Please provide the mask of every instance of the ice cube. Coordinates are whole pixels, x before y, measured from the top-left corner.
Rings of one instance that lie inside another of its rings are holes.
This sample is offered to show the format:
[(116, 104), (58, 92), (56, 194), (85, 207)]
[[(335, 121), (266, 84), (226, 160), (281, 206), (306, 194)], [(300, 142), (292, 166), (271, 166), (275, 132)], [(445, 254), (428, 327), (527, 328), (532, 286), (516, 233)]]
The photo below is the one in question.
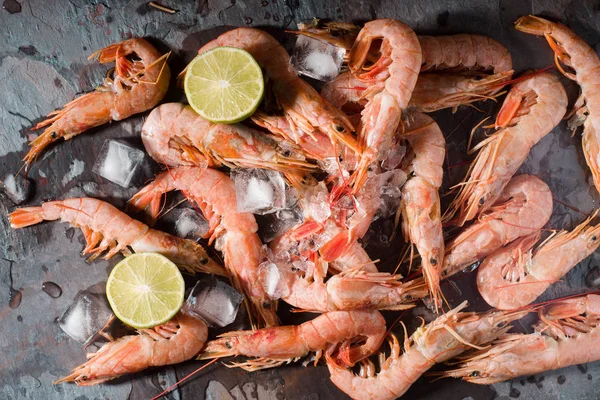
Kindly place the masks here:
[(205, 237), (209, 230), (209, 226), (208, 222), (201, 213), (189, 208), (184, 208), (179, 213), (179, 215), (175, 224), (175, 232), (177, 236), (184, 238), (197, 239)]
[(324, 222), (331, 214), (331, 208), (329, 202), (329, 194), (327, 188), (323, 182), (318, 182), (320, 183), (307, 189), (306, 189), (300, 199), (305, 216), (319, 222)]
[(302, 213), (298, 206), (280, 210), (276, 212), (256, 219), (259, 224), (259, 234), (263, 242), (268, 243), (285, 233), (297, 225), (302, 221)]
[(78, 292), (73, 302), (67, 309), (58, 322), (61, 329), (75, 340), (85, 345), (89, 344), (100, 331), (103, 330), (112, 319), (113, 315), (107, 300), (105, 294), (91, 292), (87, 290), (83, 290)]
[(230, 324), (235, 320), (240, 304), (243, 300), (243, 296), (230, 286), (223, 282), (214, 278), (203, 278), (197, 282), (188, 297), (182, 308), (182, 312), (194, 317), (202, 319), (208, 324), (213, 327), (223, 327)]
[(277, 265), (269, 261), (264, 261), (259, 267), (259, 279), (266, 293), (273, 299), (278, 299), (289, 294), (289, 291), (284, 279), (282, 277)]
[(400, 205), (401, 199), (402, 187), (406, 181), (407, 177), (405, 173), (401, 170), (392, 170), (380, 174), (375, 178), (379, 179), (379, 189), (380, 199), (378, 215), (383, 218), (387, 218), (395, 214)]
[(400, 165), (406, 154), (406, 145), (404, 140), (393, 142), (391, 147), (387, 150), (387, 154), (381, 164), (382, 168), (389, 171), (396, 169)]
[(237, 208), (239, 212), (250, 212), (256, 214), (267, 214), (275, 212), (286, 207), (286, 193), (285, 182), (280, 172), (261, 169), (235, 169), (230, 173), (235, 185), (236, 193)]
[(15, 176), (12, 174), (7, 174), (2, 181), (2, 188), (7, 197), (16, 205), (24, 203), (29, 197), (29, 190), (31, 186), (31, 182), (26, 178), (20, 175)]
[(93, 172), (108, 180), (125, 188), (129, 186), (132, 180), (137, 173), (141, 163), (143, 162), (145, 156), (143, 151), (132, 147), (120, 141), (114, 140), (106, 140), (104, 143), (93, 168)]
[(339, 73), (346, 51), (345, 49), (331, 44), (324, 41), (300, 35), (297, 39), (291, 61), (297, 72), (315, 79), (328, 82), (334, 80)]

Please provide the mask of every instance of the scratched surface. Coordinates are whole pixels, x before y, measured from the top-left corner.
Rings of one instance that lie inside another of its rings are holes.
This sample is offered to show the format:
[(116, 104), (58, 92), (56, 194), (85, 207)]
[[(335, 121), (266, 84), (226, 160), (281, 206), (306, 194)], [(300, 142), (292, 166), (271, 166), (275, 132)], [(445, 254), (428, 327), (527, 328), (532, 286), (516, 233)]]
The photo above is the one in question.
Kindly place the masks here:
[[(600, 1), (521, 0), (517, 1), (460, 0), (384, 1), (232, 0), (166, 1), (179, 11), (171, 16), (148, 7), (145, 1), (51, 1), (5, 0), (0, 15), (0, 176), (18, 171), (32, 124), (77, 95), (99, 85), (107, 68), (86, 59), (90, 53), (111, 43), (135, 36), (147, 36), (159, 49), (174, 51), (169, 63), (175, 75), (189, 62), (199, 47), (233, 26), (264, 27), (288, 42), (282, 28), (294, 28), (298, 22), (316, 17), (357, 22), (386, 16), (401, 19), (421, 34), (477, 33), (490, 36), (504, 43), (512, 54), (516, 71), (545, 67), (553, 61), (547, 45), (541, 40), (515, 31), (512, 26), (518, 16), (533, 13), (564, 21), (596, 49), (600, 40)], [(55, 321), (69, 305), (77, 291), (106, 280), (109, 271), (119, 258), (87, 264), (79, 254), (83, 247), (82, 234), (56, 222), (16, 231), (10, 229), (5, 215), (15, 208), (7, 198), (0, 198), (0, 399), (148, 399), (203, 364), (194, 361), (173, 367), (159, 368), (96, 387), (51, 384), (85, 359), (85, 350), (61, 331)], [(53, 147), (33, 168), (29, 176), (35, 181), (34, 192), (28, 204), (35, 205), (45, 199), (58, 199), (86, 195), (102, 198), (120, 207), (140, 186), (125, 190), (93, 174), (92, 165), (105, 139), (122, 138), (140, 147), (139, 133), (144, 114), (121, 122), (104, 126)], [(173, 399), (321, 399), (346, 398), (329, 380), (327, 368), (292, 366), (251, 374), (215, 363), (169, 395)], [(573, 399), (597, 399), (600, 392), (600, 363), (592, 363), (491, 386), (475, 386), (455, 380), (420, 379), (404, 397), (412, 399), (490, 399), (494, 398)], [(584, 162), (579, 135), (571, 137), (564, 122), (534, 148), (521, 172), (534, 173), (549, 184), (556, 199), (586, 213), (598, 206), (598, 196), (591, 187), (591, 177)], [(482, 105), (480, 110), (461, 108), (454, 114), (448, 111), (433, 114), (448, 138), (449, 150), (445, 187), (455, 184), (464, 176), (466, 137), (473, 126), (498, 107), (492, 102)], [(588, 271), (599, 264), (597, 254), (580, 264), (542, 297), (548, 299), (589, 290), (584, 280)], [(487, 308), (475, 294), (474, 275), (464, 273), (442, 287), (454, 306), (464, 298), (471, 300), (472, 309), (481, 310)], [(553, 228), (571, 228), (585, 218), (583, 214), (557, 202), (549, 226)], [(367, 248), (375, 259), (399, 252), (396, 245), (386, 248), (375, 243)], [(56, 282), (64, 292), (54, 300), (40, 289), (45, 281)], [(21, 291), (22, 301), (18, 309), (8, 307), (11, 288)], [(416, 315), (432, 316), (422, 305), (404, 318), (413, 327)], [(172, 85), (166, 100), (182, 100), (182, 93)], [(310, 315), (284, 315), (285, 323), (302, 321)], [(157, 166), (144, 169), (144, 178), (151, 178)], [(563, 80), (573, 98), (577, 90), (572, 83)], [(397, 316), (390, 312), (389, 321)]]

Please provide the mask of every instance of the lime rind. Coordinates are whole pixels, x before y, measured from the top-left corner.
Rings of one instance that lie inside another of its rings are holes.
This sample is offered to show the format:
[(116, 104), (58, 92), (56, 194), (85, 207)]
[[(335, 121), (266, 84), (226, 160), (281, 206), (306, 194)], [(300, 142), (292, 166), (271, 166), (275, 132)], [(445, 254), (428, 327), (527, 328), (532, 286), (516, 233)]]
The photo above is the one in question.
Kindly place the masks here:
[[(143, 329), (162, 324), (170, 320), (180, 309), (184, 299), (185, 284), (182, 276), (176, 265), (162, 255), (155, 253), (137, 253), (126, 258), (117, 264), (110, 273), (106, 286), (106, 292), (109, 303), (117, 318), (126, 324), (137, 329)], [(143, 284), (150, 290), (145, 291), (139, 290)]]
[(264, 81), (261, 68), (251, 55), (244, 50), (233, 47), (217, 47), (197, 56), (188, 66), (184, 82), (184, 89), (190, 105), (200, 116), (212, 122), (219, 123), (236, 123), (248, 118), (259, 107), (264, 91)]

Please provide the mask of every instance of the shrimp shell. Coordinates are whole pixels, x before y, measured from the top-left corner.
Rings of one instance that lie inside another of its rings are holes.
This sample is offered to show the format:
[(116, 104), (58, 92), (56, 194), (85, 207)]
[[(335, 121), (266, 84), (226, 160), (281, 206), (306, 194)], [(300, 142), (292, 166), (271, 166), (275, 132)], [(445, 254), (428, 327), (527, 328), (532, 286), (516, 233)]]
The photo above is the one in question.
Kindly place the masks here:
[(258, 226), (252, 213), (237, 213), (236, 193), (233, 181), (226, 174), (210, 168), (188, 167), (178, 167), (159, 174), (154, 181), (133, 196), (128, 205), (132, 210), (140, 211), (147, 208), (150, 216), (156, 218), (159, 212), (163, 195), (172, 190), (179, 190), (200, 209), (208, 221), (210, 242), (216, 241), (218, 249), (223, 252), (225, 267), (231, 276), (233, 285), (241, 292), (245, 293), (252, 306), (253, 315), (257, 317), (260, 325), (272, 326), (279, 325), (276, 313), (277, 303), (269, 298), (258, 281), (258, 267), (265, 255), (261, 241), (257, 234)]
[(92, 198), (74, 198), (63, 200), (47, 202), (38, 207), (28, 207), (20, 208), (10, 214), (9, 218), (12, 228), (21, 228), (37, 224), (43, 221), (61, 220), (81, 229), (84, 234), (87, 245), (82, 254), (91, 254), (89, 260), (93, 260), (108, 250), (103, 258), (108, 259), (120, 252), (126, 255), (130, 254), (130, 248), (137, 252), (156, 252), (162, 254), (187, 271), (192, 273), (197, 272), (210, 273), (224, 275), (224, 270), (220, 265), (210, 258), (202, 246), (190, 240), (179, 238), (151, 228), (127, 215), (108, 203)]
[(88, 354), (89, 360), (73, 370), (71, 374), (54, 382), (54, 384), (66, 382), (74, 382), (78, 385), (87, 386), (99, 384), (126, 374), (142, 371), (150, 367), (177, 364), (188, 360), (195, 356), (205, 344), (208, 334), (208, 328), (204, 322), (186, 315), (178, 313), (168, 322), (150, 329), (137, 330), (138, 335), (129, 335), (104, 344), (97, 352)]

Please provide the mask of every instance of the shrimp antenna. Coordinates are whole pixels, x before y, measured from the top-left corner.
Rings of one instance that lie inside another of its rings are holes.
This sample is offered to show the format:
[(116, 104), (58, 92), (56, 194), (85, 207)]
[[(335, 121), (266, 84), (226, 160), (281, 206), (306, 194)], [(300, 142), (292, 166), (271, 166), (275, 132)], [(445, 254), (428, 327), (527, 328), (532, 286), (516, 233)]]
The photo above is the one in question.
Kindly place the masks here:
[(216, 358), (202, 366), (197, 369), (181, 379), (177, 382), (169, 387), (159, 394), (151, 399), (152, 400), (156, 400), (164, 396), (170, 392), (174, 389), (179, 385), (207, 367), (212, 364), (216, 362), (220, 358)]

